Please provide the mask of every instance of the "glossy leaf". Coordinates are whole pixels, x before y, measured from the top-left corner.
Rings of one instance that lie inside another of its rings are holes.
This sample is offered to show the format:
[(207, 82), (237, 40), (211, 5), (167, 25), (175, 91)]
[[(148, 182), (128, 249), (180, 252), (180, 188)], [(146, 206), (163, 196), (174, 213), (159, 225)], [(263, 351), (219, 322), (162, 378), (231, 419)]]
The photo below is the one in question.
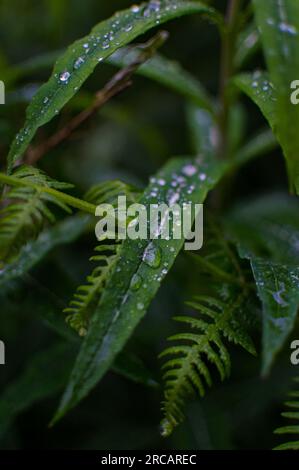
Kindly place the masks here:
[(52, 74), (48, 82), (41, 87), (34, 97), (28, 108), (25, 126), (16, 137), (11, 147), (8, 157), (8, 168), (10, 172), (13, 166), (25, 151), (39, 127), (45, 124), (55, 117), (67, 102), (72, 98), (101, 61), (107, 58), (121, 47), (126, 45), (145, 32), (156, 26), (183, 15), (198, 13), (204, 14), (219, 22), (219, 15), (212, 9), (198, 1), (168, 0), (161, 0), (159, 3), (152, 1), (119, 12), (109, 19), (102, 22), (93, 28), (90, 34), (72, 44), (56, 63)]
[(252, 74), (247, 73), (236, 76), (233, 81), (239, 88), (253, 100), (260, 109), (266, 119), (269, 123), (271, 127), (275, 134), (277, 130), (276, 121), (277, 119), (275, 105), (276, 107), (276, 93), (271, 82), (270, 82), (268, 74), (264, 72), (258, 71)]
[(249, 203), (240, 205), (231, 215), (228, 221), (229, 229), (239, 246), (240, 255), (250, 260), (258, 294), (263, 306), (263, 357), (262, 370), (264, 374), (268, 373), (277, 353), (281, 350), (289, 334), (293, 329), (299, 306), (299, 228), (298, 212), (299, 208), (298, 199), (272, 195)]
[[(121, 248), (119, 261), (114, 272), (109, 280), (105, 291), (98, 307), (91, 321), (88, 333), (84, 340), (73, 370), (66, 390), (54, 421), (60, 418), (70, 409), (77, 405), (81, 399), (85, 397), (103, 376), (111, 365), (115, 357), (123, 347), (146, 312), (152, 300), (156, 294), (163, 280), (173, 264), (184, 243), (183, 239), (174, 239), (170, 234), (170, 240), (157, 238), (152, 240), (136, 240), (126, 239)], [(139, 202), (148, 208), (150, 204), (164, 203), (170, 206), (178, 204), (182, 207), (185, 202), (202, 203), (210, 189), (214, 186), (221, 176), (222, 168), (221, 164), (214, 161), (206, 163), (202, 160), (173, 159), (163, 168), (145, 191)]]
[(299, 268), (280, 264), (250, 255), (251, 264), (257, 288), (257, 291), (263, 306), (263, 352), (262, 359), (263, 363), (262, 370), (263, 373), (268, 373), (271, 366), (277, 354), (281, 349), (292, 330), (294, 326), (299, 306)]
[(299, 137), (297, 129), (299, 125), (299, 107), (291, 102), (291, 83), (298, 79), (299, 61), (299, 51), (298, 47), (299, 29), (299, 2), (292, 0), (254, 0), (254, 4), (257, 24), (260, 29), (264, 50), (268, 66), (270, 78), (275, 88), (276, 92), (277, 100), (275, 104), (275, 113), (277, 121), (277, 135), (283, 149), (287, 162), (291, 185), (296, 188), (297, 194), (299, 194)]

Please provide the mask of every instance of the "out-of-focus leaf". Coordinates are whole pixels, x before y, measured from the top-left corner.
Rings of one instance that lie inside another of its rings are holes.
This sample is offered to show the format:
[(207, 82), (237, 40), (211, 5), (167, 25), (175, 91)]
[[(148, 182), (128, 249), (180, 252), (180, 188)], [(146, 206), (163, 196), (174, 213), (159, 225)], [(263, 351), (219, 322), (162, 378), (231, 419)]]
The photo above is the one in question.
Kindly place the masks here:
[(52, 396), (56, 394), (62, 389), (71, 365), (70, 347), (64, 344), (59, 344), (45, 351), (38, 353), (28, 361), (28, 365), (20, 376), (14, 381), (7, 386), (0, 396), (0, 437), (3, 435), (16, 416), (30, 407), (35, 403)]
[(158, 2), (152, 1), (135, 6), (117, 13), (109, 19), (102, 22), (93, 28), (90, 34), (72, 44), (56, 63), (52, 74), (48, 82), (41, 87), (34, 97), (27, 110), (27, 115), (24, 128), (18, 133), (12, 144), (8, 157), (8, 170), (11, 171), (12, 167), (28, 147), (38, 128), (51, 120), (76, 93), (100, 62), (108, 57), (121, 47), (126, 45), (145, 32), (158, 25), (183, 15), (201, 13), (219, 22), (219, 16), (216, 11), (201, 3), (196, 1), (168, 0), (162, 0)]
[(299, 195), (299, 135), (297, 130), (299, 125), (299, 107), (295, 105), (291, 102), (291, 83), (298, 78), (299, 62), (299, 50), (298, 46), (299, 28), (299, 2), (292, 0), (254, 0), (254, 4), (257, 24), (260, 29), (262, 41), (270, 75), (270, 79), (275, 87), (277, 100), (275, 103), (275, 111), (277, 130), (277, 135), (282, 147), (287, 161), (289, 176), (291, 184)]
[(195, 154), (200, 155), (204, 155), (206, 160), (213, 159), (216, 151), (219, 138), (218, 128), (212, 114), (208, 110), (192, 105), (187, 105), (187, 120), (189, 128), (192, 149)]
[(90, 216), (78, 216), (67, 217), (63, 221), (52, 227), (48, 228), (41, 232), (37, 239), (29, 242), (23, 246), (17, 258), (12, 261), (12, 263), (6, 265), (4, 269), (0, 273), (0, 288), (3, 289), (6, 284), (23, 276), (32, 268), (38, 264), (52, 249), (61, 244), (70, 243), (77, 239), (84, 231), (90, 221)]
[[(214, 106), (211, 97), (209, 97), (207, 93), (198, 80), (193, 77), (190, 73), (183, 69), (179, 63), (168, 59), (158, 54), (153, 57), (144, 64), (138, 68), (136, 73), (142, 75), (163, 85), (184, 96), (198, 106), (214, 113)], [(130, 63), (138, 54), (138, 48), (132, 48), (129, 47), (120, 49), (110, 57), (107, 60), (108, 63), (119, 67), (124, 67)]]
[(158, 382), (154, 379), (152, 375), (141, 360), (135, 355), (129, 353), (123, 350), (116, 358), (113, 365), (112, 369), (113, 371), (134, 382), (149, 387), (157, 387), (159, 386)]
[[(103, 294), (99, 305), (91, 321), (87, 335), (84, 340), (58, 411), (54, 417), (55, 422), (83, 399), (104, 375), (146, 312), (160, 285), (173, 264), (184, 243), (183, 239), (174, 239), (170, 231), (170, 240), (156, 238), (152, 240), (132, 240), (128, 237), (123, 243), (120, 253), (120, 258)], [(209, 190), (213, 188), (221, 176), (223, 167), (219, 162), (213, 161), (182, 159), (172, 159), (158, 174), (145, 191), (139, 202), (149, 208), (151, 204), (164, 203), (171, 207), (178, 203), (181, 207), (188, 202), (199, 203), (203, 202)]]
[(262, 370), (264, 374), (268, 373), (277, 353), (281, 350), (294, 325), (299, 305), (299, 221), (298, 217), (299, 209), (298, 199), (272, 195), (236, 208), (227, 220), (229, 229), (239, 246), (240, 255), (250, 260), (258, 294), (263, 306), (263, 337)]
[(268, 74), (264, 72), (258, 71), (252, 74), (246, 73), (236, 76), (233, 81), (239, 88), (253, 100), (260, 109), (265, 117), (269, 123), (275, 134), (277, 130), (276, 121), (276, 113), (275, 109), (276, 103), (276, 93), (271, 82), (270, 82)]
[(278, 143), (272, 131), (268, 129), (260, 132), (249, 140), (248, 143), (239, 149), (235, 156), (233, 164), (239, 166), (244, 164), (252, 160), (273, 150), (277, 147)]
[(237, 44), (237, 48), (234, 60), (236, 69), (240, 68), (257, 52), (260, 46), (260, 35), (254, 23), (251, 23), (245, 30), (241, 32), (238, 38)]

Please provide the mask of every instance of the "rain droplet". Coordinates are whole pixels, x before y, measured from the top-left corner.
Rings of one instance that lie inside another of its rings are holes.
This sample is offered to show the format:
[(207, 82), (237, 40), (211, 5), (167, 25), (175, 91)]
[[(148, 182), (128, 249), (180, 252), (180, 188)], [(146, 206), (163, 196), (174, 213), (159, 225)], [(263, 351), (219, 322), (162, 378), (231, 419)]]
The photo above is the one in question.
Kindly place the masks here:
[(285, 287), (284, 283), (280, 283), (280, 290), (277, 291), (272, 294), (274, 299), (277, 303), (283, 307), (287, 307), (288, 305), (288, 304), (282, 297), (282, 295), (285, 291)]
[(83, 58), (81, 57), (80, 57), (75, 61), (74, 65), (74, 69), (79, 69), (84, 63), (85, 62)]
[(153, 268), (157, 268), (160, 266), (162, 257), (160, 248), (151, 243), (146, 249), (143, 256), (143, 261), (148, 265)]
[(185, 175), (190, 177), (194, 175), (195, 174), (197, 170), (195, 166), (190, 164), (184, 167), (182, 171)]
[(291, 35), (295, 35), (297, 34), (297, 30), (294, 26), (284, 22), (283, 22), (279, 24), (279, 29), (280, 31)]
[(138, 5), (134, 5), (131, 7), (131, 11), (134, 13), (138, 13), (140, 11), (140, 7)]
[(63, 83), (67, 83), (71, 75), (68, 71), (64, 71), (66, 72), (62, 72), (59, 76), (59, 80)]
[(144, 308), (144, 304), (140, 302), (137, 304), (137, 309), (139, 310), (143, 310)]

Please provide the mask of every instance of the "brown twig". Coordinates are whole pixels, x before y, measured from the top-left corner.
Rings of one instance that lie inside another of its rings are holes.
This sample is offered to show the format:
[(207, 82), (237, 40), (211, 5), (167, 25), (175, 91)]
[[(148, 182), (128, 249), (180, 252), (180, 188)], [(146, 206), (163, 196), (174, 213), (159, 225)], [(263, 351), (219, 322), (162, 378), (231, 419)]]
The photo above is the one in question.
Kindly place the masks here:
[(85, 122), (91, 118), (97, 111), (113, 97), (117, 95), (132, 85), (132, 76), (140, 66), (153, 56), (159, 47), (161, 47), (168, 37), (167, 31), (161, 31), (146, 43), (141, 45), (136, 48), (138, 52), (132, 61), (123, 69), (113, 76), (111, 80), (101, 90), (96, 93), (94, 101), (90, 107), (84, 110), (68, 122), (67, 125), (60, 129), (46, 140), (35, 147), (30, 146), (24, 158), (24, 162), (31, 165), (35, 164), (39, 160), (48, 152), (69, 138), (73, 133), (77, 129)]

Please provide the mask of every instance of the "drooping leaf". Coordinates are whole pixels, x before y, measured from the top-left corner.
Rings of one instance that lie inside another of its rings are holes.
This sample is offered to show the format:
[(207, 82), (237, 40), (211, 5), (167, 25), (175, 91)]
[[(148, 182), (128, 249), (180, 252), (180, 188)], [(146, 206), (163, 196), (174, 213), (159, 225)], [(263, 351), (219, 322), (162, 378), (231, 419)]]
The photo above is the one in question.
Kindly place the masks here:
[(1, 438), (17, 415), (28, 409), (35, 403), (57, 394), (62, 389), (71, 365), (70, 346), (63, 344), (59, 344), (45, 351), (40, 352), (31, 358), (28, 365), (20, 376), (14, 381), (9, 384), (0, 395), (0, 436)]
[[(214, 112), (214, 106), (211, 98), (207, 93), (199, 81), (183, 68), (178, 62), (172, 61), (158, 54), (155, 55), (155, 56), (139, 67), (136, 73), (155, 81), (180, 94), (198, 106), (211, 112)], [(138, 48), (125, 47), (125, 48), (120, 49), (109, 58), (107, 62), (110, 64), (120, 67), (124, 67), (130, 63), (138, 53)]]
[(159, 386), (158, 382), (154, 378), (141, 359), (135, 355), (126, 351), (122, 351), (116, 358), (113, 365), (112, 370), (117, 373), (126, 378), (138, 384), (147, 386), (155, 388)]
[(238, 37), (236, 51), (234, 59), (235, 67), (237, 69), (241, 68), (258, 50), (261, 43), (260, 39), (260, 35), (255, 23), (252, 23), (247, 26), (245, 30), (240, 33)]
[(27, 116), (24, 128), (17, 135), (11, 147), (8, 157), (8, 168), (10, 172), (13, 166), (25, 151), (39, 127), (45, 124), (55, 117), (67, 102), (71, 99), (100, 62), (108, 57), (121, 47), (126, 45), (145, 32), (158, 25), (183, 15), (198, 13), (206, 15), (215, 21), (219, 21), (219, 15), (211, 8), (197, 1), (169, 0), (161, 0), (141, 4), (117, 13), (109, 19), (100, 23), (92, 29), (90, 34), (72, 44), (56, 63), (52, 74), (48, 82), (41, 87), (34, 97), (27, 111)]
[[(56, 421), (83, 399), (103, 376), (138, 324), (145, 314), (161, 283), (173, 264), (184, 243), (184, 239), (175, 239), (170, 232), (170, 240), (155, 238), (151, 240), (132, 240), (128, 238), (123, 242), (120, 253), (120, 258), (103, 294), (99, 305), (91, 321), (88, 333), (84, 340), (58, 411), (54, 419)], [(186, 202), (202, 203), (208, 192), (216, 183), (221, 176), (223, 166), (217, 161), (207, 163), (203, 160), (173, 159), (163, 168), (145, 191), (139, 202), (148, 209), (151, 204), (160, 204), (164, 203), (171, 207), (178, 203), (180, 207)]]
[(299, 107), (291, 102), (291, 83), (298, 78), (299, 60), (298, 38), (299, 36), (299, 2), (292, 0), (254, 0), (254, 4), (257, 24), (260, 29), (262, 41), (269, 71), (270, 79), (275, 87), (277, 100), (275, 103), (275, 111), (278, 139), (283, 149), (287, 162), (290, 181), (292, 187), (294, 187), (299, 195), (299, 136), (297, 130), (299, 123)]
[(263, 306), (263, 335), (262, 370), (264, 374), (268, 373), (271, 366), (276, 356), (283, 346), (294, 325), (298, 311), (299, 301), (299, 226), (298, 214), (299, 208), (298, 199), (272, 195), (249, 203), (241, 205), (233, 211), (228, 220), (229, 229), (238, 243), (240, 254), (250, 260), (258, 294)]
[(251, 255), (250, 258), (252, 269), (257, 287), (257, 291), (263, 306), (263, 353), (262, 358), (263, 364), (262, 373), (267, 374), (277, 354), (281, 349), (292, 330), (294, 326), (298, 311), (299, 305), (299, 268), (294, 267), (287, 265), (283, 265)]
[(260, 131), (238, 150), (231, 165), (241, 166), (250, 161), (270, 152), (277, 147), (278, 143), (277, 140), (270, 129), (265, 129), (267, 130)]
[(207, 109), (192, 105), (187, 105), (187, 121), (188, 123), (192, 149), (196, 155), (204, 155), (206, 159), (213, 159), (216, 152), (219, 139), (219, 133), (217, 125), (213, 116)]
[(87, 227), (90, 221), (90, 216), (86, 216), (76, 215), (65, 219), (52, 227), (48, 228), (41, 232), (37, 239), (29, 242), (25, 245), (22, 248), (16, 259), (4, 267), (0, 273), (0, 287), (3, 288), (12, 281), (21, 277), (40, 262), (52, 249), (61, 244), (70, 243), (77, 239)]
[(257, 71), (252, 74), (246, 73), (236, 76), (233, 81), (236, 85), (256, 103), (269, 123), (274, 133), (277, 134), (277, 119), (275, 107), (276, 105), (276, 92), (274, 89), (272, 84), (269, 79), (269, 75), (265, 72)]

